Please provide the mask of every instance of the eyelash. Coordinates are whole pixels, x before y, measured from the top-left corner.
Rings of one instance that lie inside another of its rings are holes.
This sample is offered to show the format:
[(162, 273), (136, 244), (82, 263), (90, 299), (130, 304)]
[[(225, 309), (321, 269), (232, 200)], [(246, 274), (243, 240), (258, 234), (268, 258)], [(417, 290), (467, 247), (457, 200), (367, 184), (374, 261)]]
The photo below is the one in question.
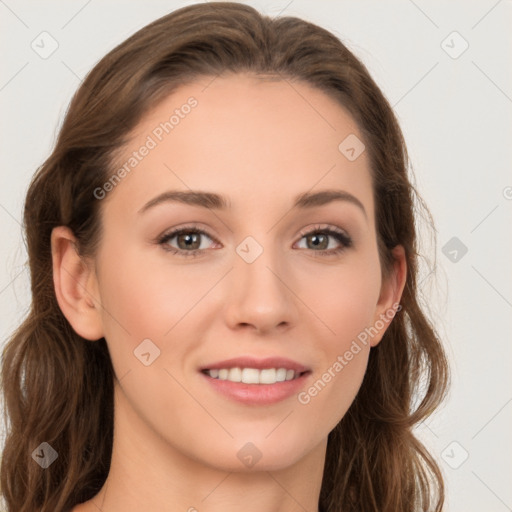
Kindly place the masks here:
[[(167, 251), (185, 258), (190, 257), (197, 257), (205, 249), (195, 249), (190, 251), (186, 251), (167, 246), (167, 243), (173, 238), (185, 233), (192, 233), (205, 235), (218, 244), (217, 240), (205, 231), (194, 225), (179, 228), (163, 235), (156, 242), (163, 247)], [(315, 228), (306, 232), (300, 232), (301, 238), (320, 233), (331, 236), (340, 242), (341, 246), (335, 249), (326, 250), (312, 251), (317, 256), (335, 256), (339, 254), (352, 246), (352, 239), (343, 231), (333, 227), (325, 228), (316, 225)]]

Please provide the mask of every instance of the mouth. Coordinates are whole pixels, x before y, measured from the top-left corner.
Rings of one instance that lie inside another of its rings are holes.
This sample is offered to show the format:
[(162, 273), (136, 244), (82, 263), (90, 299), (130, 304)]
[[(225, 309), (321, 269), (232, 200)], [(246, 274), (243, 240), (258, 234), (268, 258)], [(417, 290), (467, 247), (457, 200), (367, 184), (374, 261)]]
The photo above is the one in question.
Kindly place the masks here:
[(242, 357), (210, 364), (200, 370), (211, 387), (225, 397), (249, 405), (269, 405), (283, 400), (299, 392), (305, 384), (306, 379), (312, 372), (310, 368), (289, 359), (272, 357), (264, 359), (257, 359), (250, 357)]
[(224, 380), (236, 383), (269, 385), (293, 380), (297, 379), (309, 372), (307, 371), (300, 372), (292, 369), (280, 368), (267, 368), (263, 369), (251, 368), (231, 367), (233, 368), (209, 369), (202, 370), (203, 373), (213, 379)]

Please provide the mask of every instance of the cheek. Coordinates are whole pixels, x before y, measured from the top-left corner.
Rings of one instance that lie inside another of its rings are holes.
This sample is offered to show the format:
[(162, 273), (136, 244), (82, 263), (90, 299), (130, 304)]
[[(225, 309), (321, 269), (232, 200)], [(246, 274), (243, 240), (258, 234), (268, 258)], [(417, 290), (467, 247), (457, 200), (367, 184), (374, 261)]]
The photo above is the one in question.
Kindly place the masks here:
[[(298, 402), (309, 411), (309, 415), (314, 421), (318, 421), (318, 429), (325, 429), (327, 424), (331, 430), (340, 421), (352, 403), (360, 387), (366, 371), (370, 349), (370, 334), (380, 290), (380, 268), (378, 260), (371, 255), (367, 259), (361, 258), (352, 265), (341, 266), (334, 271), (329, 268), (329, 275), (316, 273), (315, 278), (308, 277), (303, 290), (316, 290), (309, 293), (311, 308), (321, 323), (316, 320), (316, 324), (321, 326), (317, 332), (318, 345), (323, 355), (314, 371), (315, 377), (301, 395), (298, 396)], [(317, 286), (312, 286), (314, 280)]]
[(101, 292), (105, 323), (115, 331), (121, 330), (134, 336), (139, 335), (146, 337), (162, 338), (173, 326), (200, 298), (203, 287), (195, 285), (194, 280), (186, 266), (176, 266), (167, 268), (163, 265), (154, 265), (148, 262), (147, 256), (135, 253), (131, 254), (127, 252), (120, 258), (112, 258), (102, 267)]
[(378, 257), (370, 253), (366, 254), (358, 253), (338, 266), (325, 267), (313, 272), (302, 271), (300, 279), (302, 284), (298, 295), (305, 298), (305, 302), (315, 318), (315, 324), (324, 326), (325, 338), (328, 342), (326, 346), (332, 356), (333, 351), (346, 350), (351, 341), (369, 326), (373, 320), (380, 293), (380, 268)]
[[(100, 276), (103, 324), (115, 373), (120, 378), (130, 372), (130, 381), (135, 378), (134, 372), (143, 371), (147, 375), (151, 373), (146, 371), (151, 368), (160, 370), (171, 369), (180, 373), (188, 360), (187, 356), (200, 343), (201, 335), (197, 325), (211, 320), (210, 302), (202, 300), (223, 273), (189, 265), (168, 264), (163, 254), (150, 262), (147, 253), (127, 250), (122, 255), (104, 258)], [(139, 357), (149, 351), (150, 366), (144, 366)], [(158, 381), (152, 382), (143, 380), (145, 386), (158, 388)], [(109, 256), (115, 253), (110, 250)]]
[(356, 396), (365, 375), (370, 351), (370, 339), (368, 332), (375, 307), (374, 300), (364, 293), (354, 294), (341, 292), (336, 294), (336, 298), (324, 311), (325, 322), (334, 333), (330, 332), (319, 338), (322, 356), (314, 370), (314, 376), (302, 393), (298, 395), (298, 401), (305, 409), (310, 420), (315, 424), (319, 432), (330, 432), (346, 413)]
[(333, 358), (298, 396), (299, 407), (302, 407), (306, 416), (312, 424), (311, 430), (326, 435), (334, 428), (345, 415), (352, 404), (358, 392), (364, 377), (367, 366), (369, 351), (367, 346), (349, 345), (348, 349), (338, 354)]
[[(163, 350), (165, 335), (182, 316), (185, 301), (182, 295), (183, 290), (178, 286), (173, 290), (168, 282), (163, 279), (162, 272), (149, 265), (128, 250), (121, 255), (106, 251), (109, 257), (104, 257), (101, 269), (100, 282), (104, 336), (107, 340), (112, 361), (116, 374), (120, 378), (128, 372), (144, 366), (137, 357), (139, 346), (142, 354), (149, 350), (155, 363), (150, 366), (158, 366), (162, 359), (159, 352)], [(143, 340), (151, 339), (151, 344)], [(177, 278), (176, 283), (182, 282)]]

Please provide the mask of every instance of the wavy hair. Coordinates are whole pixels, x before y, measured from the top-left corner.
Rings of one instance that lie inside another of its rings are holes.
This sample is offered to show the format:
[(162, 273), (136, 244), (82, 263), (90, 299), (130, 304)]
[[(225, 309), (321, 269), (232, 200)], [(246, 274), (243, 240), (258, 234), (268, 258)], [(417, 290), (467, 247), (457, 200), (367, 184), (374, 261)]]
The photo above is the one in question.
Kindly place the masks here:
[[(413, 428), (433, 412), (446, 395), (449, 377), (447, 361), (439, 337), (421, 305), (417, 279), (419, 258), (416, 213), (428, 210), (408, 178), (409, 161), (403, 135), (389, 103), (361, 61), (330, 31), (295, 17), (269, 17), (242, 3), (212, 2), (183, 7), (150, 23), (113, 49), (94, 66), (72, 98), (52, 153), (35, 173), (27, 191), (23, 220), (31, 277), (32, 303), (26, 318), (7, 341), (3, 351), (1, 372), (6, 422), (6, 436), (0, 471), (1, 491), (9, 512), (64, 512), (98, 494), (109, 472), (113, 437), (113, 370), (105, 338), (91, 342), (77, 335), (58, 307), (52, 276), (51, 231), (58, 225), (68, 226), (76, 236), (80, 255), (93, 257), (101, 239), (100, 204), (92, 192), (111, 176), (116, 156), (144, 115), (180, 86), (199, 78), (231, 73), (263, 74), (290, 81), (303, 81), (326, 93), (349, 111), (357, 123), (369, 154), (374, 198), (379, 255), (384, 275), (393, 263), (392, 249), (400, 243), (404, 248), (408, 270), (399, 313), (394, 318), (379, 345), (371, 349), (367, 370), (358, 394), (345, 415), (329, 435), (319, 506), (323, 512), (383, 512), (442, 511), (444, 499), (443, 476), (434, 458), (413, 433)], [(31, 453), (45, 440), (58, 452), (58, 459), (45, 470), (32, 460)]]

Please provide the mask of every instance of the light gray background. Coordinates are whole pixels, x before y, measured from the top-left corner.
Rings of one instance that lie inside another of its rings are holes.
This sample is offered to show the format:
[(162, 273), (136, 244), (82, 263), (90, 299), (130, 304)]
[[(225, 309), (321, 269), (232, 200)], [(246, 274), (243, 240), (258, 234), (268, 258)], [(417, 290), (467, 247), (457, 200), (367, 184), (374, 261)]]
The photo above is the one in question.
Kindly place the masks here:
[[(510, 1), (449, 2), (417, 0), (360, 2), (344, 1), (259, 1), (245, 2), (270, 15), (296, 15), (333, 31), (363, 60), (395, 109), (404, 131), (415, 172), (415, 183), (430, 208), (436, 222), (438, 246), (435, 255), (427, 237), (424, 247), (431, 261), (422, 268), (422, 290), (451, 359), (453, 384), (444, 408), (418, 428), (418, 433), (440, 462), (448, 487), (448, 511), (502, 512), (512, 509), (512, 443), (510, 434), (512, 421), (512, 366), (511, 361), (512, 293), (511, 264), (512, 175), (510, 171), (512, 148), (512, 33), (512, 5)], [(193, 2), (156, 1), (130, 2), (92, 0), (59, 2), (0, 0), (0, 30), (2, 45), (0, 84), (1, 128), (0, 247), (0, 340), (1, 346), (29, 309), (30, 300), (28, 271), (20, 224), (23, 200), (31, 176), (49, 154), (70, 98), (85, 75), (103, 55), (138, 29), (170, 11)], [(30, 47), (33, 41), (41, 46), (42, 31), (47, 31), (58, 43), (58, 49), (45, 60)], [(469, 249), (464, 256), (457, 246), (446, 245), (454, 236)], [(428, 275), (437, 258), (436, 273)], [(466, 41), (470, 47), (458, 56)]]

